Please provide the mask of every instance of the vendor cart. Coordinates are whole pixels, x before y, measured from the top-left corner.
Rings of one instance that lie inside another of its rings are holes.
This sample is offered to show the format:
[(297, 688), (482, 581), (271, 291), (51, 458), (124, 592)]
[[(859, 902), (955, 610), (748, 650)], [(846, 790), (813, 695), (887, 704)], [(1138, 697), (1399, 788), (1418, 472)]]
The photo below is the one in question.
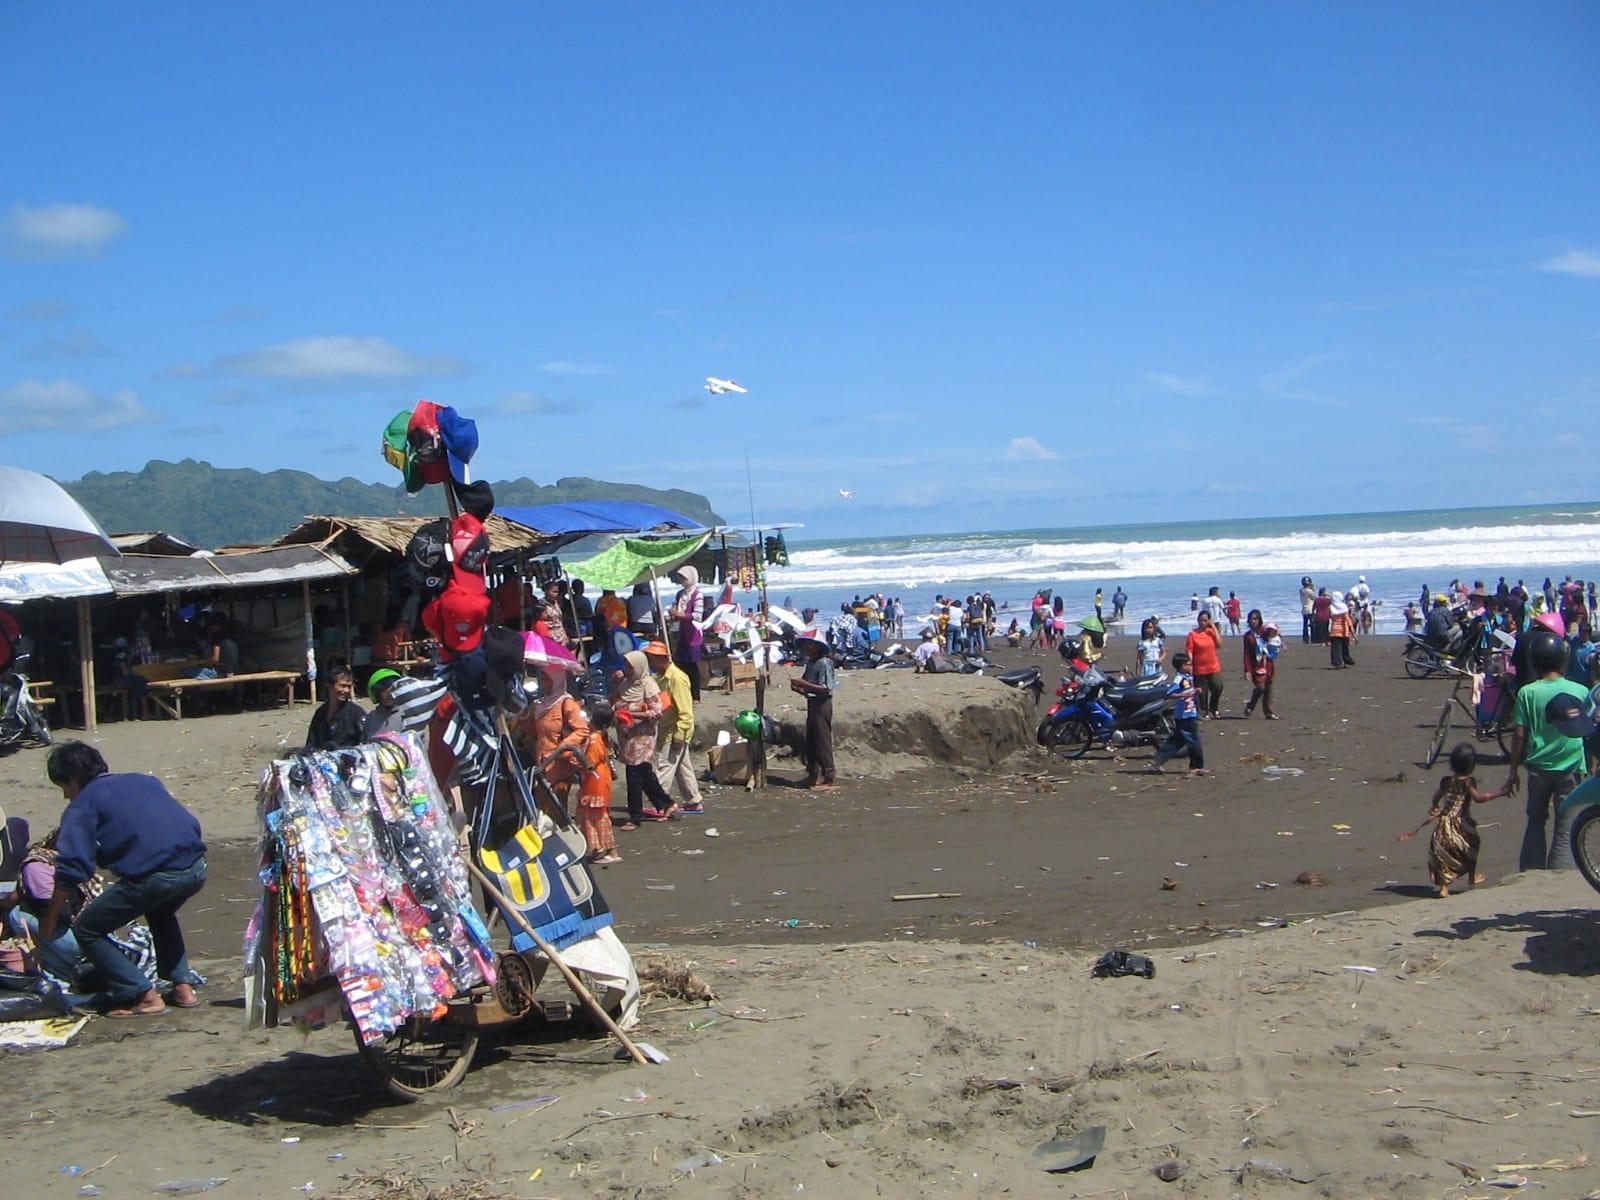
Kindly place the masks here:
[[(634, 1020), (639, 989), (630, 957), (612, 928), (612, 915), (586, 867), (587, 847), (537, 767), (524, 767), (502, 725), (468, 792), (472, 816), (459, 825), (430, 771), (420, 742), (412, 734), (388, 735), (349, 750), (299, 755), (272, 763), (259, 790), (262, 900), (246, 935), (247, 1009), (253, 1027), (290, 1023), (314, 1027), (342, 1019), (351, 1026), (363, 1059), (393, 1095), (409, 1101), (457, 1085), (468, 1073), (481, 1033), (536, 1022), (571, 1022), (576, 1030), (598, 1024), (610, 1029), (636, 1061), (647, 1061), (622, 1030)], [(542, 1000), (538, 987), (552, 965), (566, 978), (575, 1000)]]

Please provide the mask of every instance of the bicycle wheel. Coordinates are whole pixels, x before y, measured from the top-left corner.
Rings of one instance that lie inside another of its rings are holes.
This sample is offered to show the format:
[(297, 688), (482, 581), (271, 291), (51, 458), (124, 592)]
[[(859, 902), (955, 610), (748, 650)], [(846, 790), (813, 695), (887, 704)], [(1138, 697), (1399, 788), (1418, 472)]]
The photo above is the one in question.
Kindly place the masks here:
[(392, 1095), (413, 1103), (432, 1092), (450, 1089), (460, 1083), (470, 1068), (479, 1040), (477, 1029), (424, 1018), (415, 1018), (393, 1033), (370, 1043), (363, 1042), (357, 1030), (356, 1038), (361, 1056)]
[(1512, 734), (1515, 726), (1513, 718), (1514, 702), (1509, 689), (1502, 688), (1501, 699), (1493, 718), (1493, 733), (1501, 753), (1509, 759), (1511, 752)]
[(1589, 807), (1580, 814), (1574, 823), (1571, 833), (1571, 846), (1576, 864), (1591, 887), (1600, 892), (1600, 807)]
[(1443, 704), (1423, 765), (1430, 769), (1438, 760), (1448, 736), (1451, 718), (1452, 701), (1448, 700)]

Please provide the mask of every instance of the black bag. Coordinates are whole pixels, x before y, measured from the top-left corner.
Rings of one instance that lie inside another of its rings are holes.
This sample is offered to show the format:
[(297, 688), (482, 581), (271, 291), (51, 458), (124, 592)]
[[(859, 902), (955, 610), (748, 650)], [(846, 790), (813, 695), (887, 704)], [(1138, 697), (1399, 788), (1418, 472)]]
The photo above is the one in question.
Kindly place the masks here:
[(1114, 949), (1100, 956), (1092, 968), (1092, 977), (1097, 978), (1117, 977), (1131, 975), (1137, 975), (1149, 979), (1154, 977), (1154, 962), (1146, 956), (1130, 953), (1122, 949)]

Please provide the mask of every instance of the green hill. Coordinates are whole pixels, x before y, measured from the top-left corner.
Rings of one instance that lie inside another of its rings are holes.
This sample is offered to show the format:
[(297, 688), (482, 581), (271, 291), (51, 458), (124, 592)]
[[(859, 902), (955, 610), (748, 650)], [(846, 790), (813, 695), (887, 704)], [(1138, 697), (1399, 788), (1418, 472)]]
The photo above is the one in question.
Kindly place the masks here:
[[(307, 514), (383, 516), (443, 514), (443, 489), (429, 486), (416, 496), (407, 496), (402, 487), (365, 483), (350, 477), (330, 482), (296, 470), (222, 469), (190, 458), (174, 463), (154, 459), (138, 472), (89, 473), (77, 481), (62, 484), (109, 532), (166, 531), (204, 548), (275, 540)], [(542, 486), (526, 478), (492, 483), (498, 505), (528, 505), (593, 500), (643, 501), (660, 505), (711, 525), (721, 521), (704, 496), (682, 490), (570, 477)]]

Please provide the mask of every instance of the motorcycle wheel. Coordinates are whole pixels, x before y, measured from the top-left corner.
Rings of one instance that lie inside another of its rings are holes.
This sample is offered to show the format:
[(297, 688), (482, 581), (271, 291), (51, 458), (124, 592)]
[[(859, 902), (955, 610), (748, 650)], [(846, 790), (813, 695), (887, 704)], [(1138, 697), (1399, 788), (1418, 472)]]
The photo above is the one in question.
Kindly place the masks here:
[(1404, 654), (1404, 667), (1408, 676), (1414, 679), (1424, 679), (1435, 673), (1437, 660), (1428, 652), (1417, 647), (1409, 647)]
[(1091, 747), (1094, 741), (1093, 731), (1087, 723), (1081, 720), (1073, 720), (1061, 724), (1051, 731), (1051, 739), (1048, 744), (1050, 751), (1057, 756), (1072, 760), (1082, 758)]
[(1571, 845), (1575, 863), (1586, 880), (1595, 891), (1600, 891), (1600, 807), (1589, 807), (1578, 816), (1571, 831)]

